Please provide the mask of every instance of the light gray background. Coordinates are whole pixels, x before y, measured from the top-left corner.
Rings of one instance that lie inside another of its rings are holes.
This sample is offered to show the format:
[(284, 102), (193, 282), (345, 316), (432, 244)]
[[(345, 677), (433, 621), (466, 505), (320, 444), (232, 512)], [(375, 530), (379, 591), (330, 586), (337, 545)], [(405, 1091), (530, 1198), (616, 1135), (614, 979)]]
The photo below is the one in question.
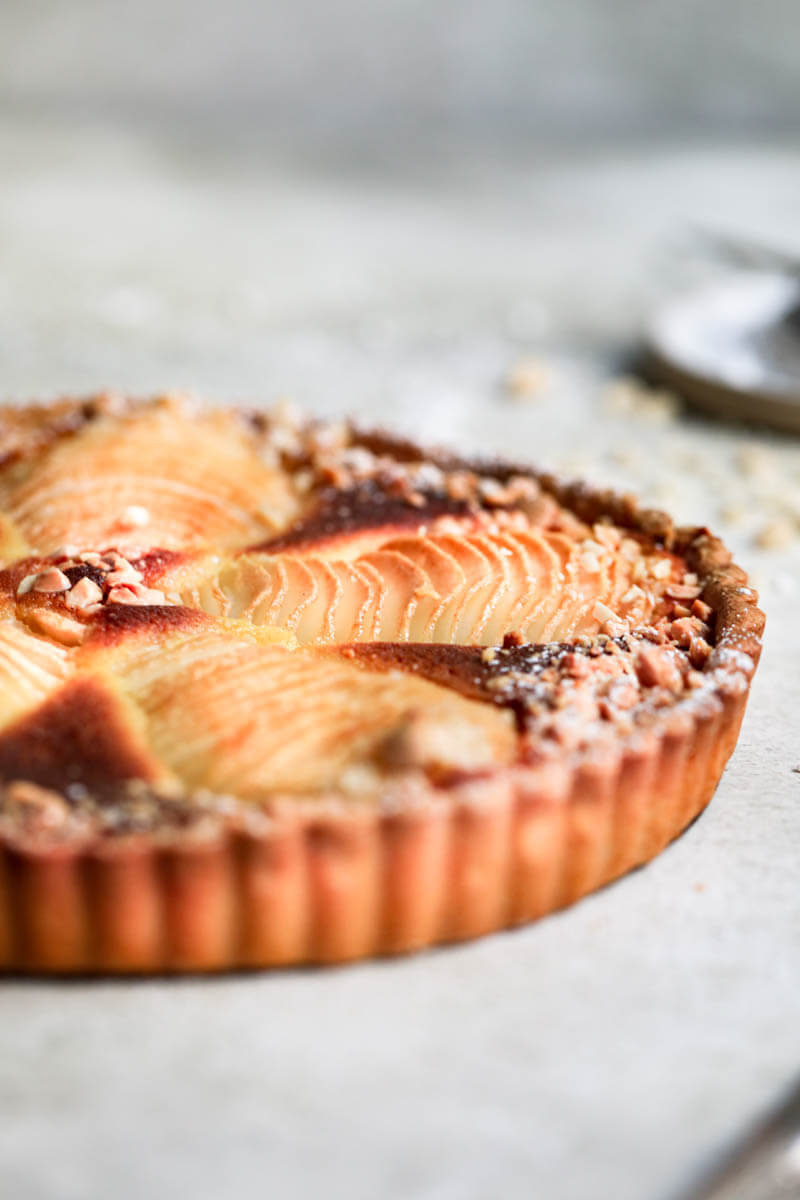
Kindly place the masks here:
[(509, 0), (358, 0), (273, 2), (182, 0), (125, 2), (121, 0), (5, 0), (0, 11), (0, 97), (16, 109), (73, 114), (91, 111), (129, 120), (180, 121), (199, 132), (224, 129), (227, 136), (256, 133), (260, 142), (296, 150), (299, 143), (338, 155), (346, 145), (356, 154), (406, 153), (411, 146), (461, 147), (483, 141), (516, 145), (527, 138), (584, 141), (602, 135), (646, 135), (709, 131), (718, 135), (796, 129), (798, 86), (798, 20), (795, 0)]
[[(215, 980), (50, 984), (9, 980), (0, 989), (0, 1193), (22, 1200), (160, 1196), (463, 1200), (486, 1198), (657, 1200), (669, 1196), (800, 1069), (797, 851), (800, 840), (799, 546), (763, 551), (753, 543), (781, 506), (800, 520), (800, 449), (797, 442), (678, 415), (609, 412), (603, 389), (623, 364), (649, 306), (694, 274), (677, 253), (688, 219), (752, 231), (798, 247), (797, 20), (795, 4), (424, 4), (118, 5), (83, 3), (5, 3), (0, 23), (0, 392), (15, 398), (109, 385), (142, 390), (184, 386), (227, 399), (292, 397), (321, 412), (350, 411), (475, 449), (507, 450), (624, 487), (723, 531), (758, 579), (769, 616), (766, 648), (739, 747), (709, 812), (653, 865), (566, 912), (526, 930), (400, 962)], [(533, 356), (547, 371), (539, 394), (515, 402), (502, 384), (510, 369)]]

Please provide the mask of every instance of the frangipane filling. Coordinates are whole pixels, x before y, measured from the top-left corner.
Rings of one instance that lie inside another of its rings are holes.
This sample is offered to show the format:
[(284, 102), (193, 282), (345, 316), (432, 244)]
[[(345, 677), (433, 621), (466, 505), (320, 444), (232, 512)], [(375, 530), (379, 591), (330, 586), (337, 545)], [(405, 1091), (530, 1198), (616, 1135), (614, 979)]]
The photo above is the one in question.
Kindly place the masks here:
[(187, 825), (227, 812), (268, 813), (273, 805), (297, 802), (385, 803), (393, 789), (421, 776), (442, 788), (456, 778), (582, 752), (652, 725), (660, 713), (700, 689), (713, 643), (714, 614), (685, 560), (654, 538), (606, 519), (585, 521), (553, 498), (535, 478), (504, 469), (493, 474), (454, 460), (425, 461), (416, 448), (335, 425), (303, 422), (285, 411), (269, 415), (195, 409), (176, 398), (137, 404), (106, 396), (90, 404), (5, 412), (0, 431), (0, 826), (38, 837), (90, 829), (114, 833)]

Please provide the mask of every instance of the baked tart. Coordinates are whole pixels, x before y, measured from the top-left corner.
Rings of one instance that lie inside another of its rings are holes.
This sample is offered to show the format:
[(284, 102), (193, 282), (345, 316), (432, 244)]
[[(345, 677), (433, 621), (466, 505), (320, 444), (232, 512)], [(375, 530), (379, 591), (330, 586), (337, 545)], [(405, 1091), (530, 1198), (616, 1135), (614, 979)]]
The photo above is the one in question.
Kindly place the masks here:
[(142, 402), (109, 395), (0, 412), (0, 967), (33, 972), (128, 972), (206, 970), (342, 960), (408, 951), (515, 926), (564, 906), (653, 857), (694, 819), (708, 802), (733, 749), (759, 653), (763, 619), (745, 575), (706, 528), (675, 528), (668, 517), (622, 498), (516, 465), (466, 460), (347, 424), (300, 419), (291, 413), (204, 409), (176, 396)]

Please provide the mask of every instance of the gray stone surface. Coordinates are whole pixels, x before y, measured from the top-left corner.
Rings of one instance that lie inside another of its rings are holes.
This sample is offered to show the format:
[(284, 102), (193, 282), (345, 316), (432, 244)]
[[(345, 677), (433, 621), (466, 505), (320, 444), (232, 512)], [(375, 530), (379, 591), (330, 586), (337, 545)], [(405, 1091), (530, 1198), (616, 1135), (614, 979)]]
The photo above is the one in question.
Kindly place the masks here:
[[(760, 580), (769, 619), (765, 653), (738, 748), (709, 811), (655, 863), (568, 911), (522, 931), (402, 961), (210, 980), (52, 983), (8, 980), (0, 989), (0, 1193), (18, 1200), (132, 1200), (145, 1196), (242, 1197), (462, 1200), (485, 1198), (661, 1200), (793, 1078), (800, 1062), (797, 852), (800, 844), (800, 725), (799, 543), (778, 552), (753, 545), (780, 508), (799, 503), (800, 448), (796, 442), (639, 407), (602, 397), (650, 302), (687, 276), (672, 250), (687, 217), (793, 238), (800, 158), (791, 146), (700, 147), (397, 165), (392, 173), (330, 171), (226, 150), (190, 151), (179, 141), (108, 128), (47, 125), (21, 119), (0, 123), (0, 390), (14, 398), (108, 385), (137, 389), (188, 387), (223, 398), (291, 396), (321, 412), (349, 411), (473, 448), (506, 450), (623, 486), (723, 531)], [(513, 401), (501, 384), (508, 371), (532, 355), (547, 368), (537, 396)]]

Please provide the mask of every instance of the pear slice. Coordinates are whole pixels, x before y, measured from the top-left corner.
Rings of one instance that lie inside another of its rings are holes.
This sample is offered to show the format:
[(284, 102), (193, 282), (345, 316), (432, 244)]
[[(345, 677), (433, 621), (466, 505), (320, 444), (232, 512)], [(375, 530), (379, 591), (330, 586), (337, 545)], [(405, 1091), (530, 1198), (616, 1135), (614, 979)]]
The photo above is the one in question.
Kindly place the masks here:
[(405, 671), (368, 669), (334, 648), (292, 648), (291, 643), (266, 642), (228, 623), (219, 623), (189, 637), (179, 636), (117, 667), (118, 678), (147, 719), (151, 747), (188, 787), (204, 787), (258, 801), (278, 793), (305, 793), (338, 786), (348, 768), (368, 764), (378, 773), (386, 763), (429, 767), (478, 766), (512, 761), (517, 741), (511, 713), (463, 697)]
[(25, 627), (12, 620), (0, 622), (0, 728), (39, 704), (67, 678), (68, 653), (63, 646), (29, 632)]

